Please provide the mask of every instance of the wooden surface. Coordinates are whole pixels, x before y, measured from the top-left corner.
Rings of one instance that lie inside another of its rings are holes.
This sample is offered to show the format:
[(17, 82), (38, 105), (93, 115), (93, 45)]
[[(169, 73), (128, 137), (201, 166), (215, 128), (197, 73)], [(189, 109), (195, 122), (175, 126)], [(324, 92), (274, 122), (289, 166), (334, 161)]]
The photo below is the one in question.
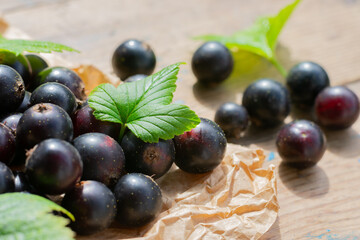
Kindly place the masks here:
[[(74, 63), (92, 64), (111, 75), (111, 55), (118, 44), (129, 38), (136, 38), (146, 40), (154, 49), (158, 59), (157, 69), (178, 61), (190, 62), (192, 54), (201, 43), (191, 40), (192, 36), (209, 33), (228, 34), (250, 25), (258, 16), (274, 14), (290, 0), (229, 0), (225, 1), (207, 0), (158, 1), (154, 0), (106, 0), (102, 1), (88, 0), (0, 0), (0, 10), (5, 18), (10, 24), (23, 30), (35, 39), (54, 41), (69, 45), (80, 50), (82, 54), (63, 54), (62, 57)], [(278, 165), (278, 199), (281, 207), (278, 220), (270, 230), (262, 239), (349, 239), (360, 239), (360, 193), (359, 189), (360, 175), (360, 120), (351, 128), (344, 131), (327, 131), (328, 149), (324, 157), (316, 167), (302, 171), (291, 170), (279, 164), (277, 153), (271, 161), (274, 150), (274, 139), (277, 129), (259, 132), (251, 128), (237, 144), (253, 147), (260, 146), (270, 154), (269, 162)], [(360, 0), (303, 0), (282, 32), (278, 49), (280, 60), (288, 69), (298, 61), (311, 60), (319, 63), (325, 67), (329, 74), (332, 85), (347, 84), (360, 96), (360, 58)], [(195, 79), (191, 72), (190, 64), (182, 67), (175, 99), (184, 102), (192, 108), (201, 116), (213, 119), (214, 112), (219, 105), (225, 101), (236, 101), (240, 104), (241, 92), (248, 83), (260, 77), (273, 78), (280, 81), (285, 81), (267, 61), (258, 61), (255, 67), (248, 69), (249, 63), (257, 58), (253, 56), (247, 56), (236, 69), (247, 69), (246, 74), (241, 77), (232, 77), (216, 90), (205, 91), (194, 85)], [(300, 116), (292, 114), (295, 118)]]

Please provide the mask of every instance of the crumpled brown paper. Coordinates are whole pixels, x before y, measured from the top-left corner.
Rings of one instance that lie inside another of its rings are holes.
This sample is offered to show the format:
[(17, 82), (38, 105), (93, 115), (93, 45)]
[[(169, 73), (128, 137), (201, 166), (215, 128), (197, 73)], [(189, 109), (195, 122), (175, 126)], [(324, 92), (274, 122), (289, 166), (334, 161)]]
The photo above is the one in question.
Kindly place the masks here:
[[(161, 213), (153, 222), (142, 228), (130, 229), (119, 228), (115, 223), (108, 229), (94, 235), (83, 237), (77, 239), (125, 239), (132, 238), (148, 240), (152, 239), (169, 239), (173, 240), (194, 239), (259, 239), (272, 225), (276, 220), (279, 208), (276, 192), (276, 181), (273, 164), (263, 169), (265, 156), (262, 150), (250, 150), (237, 145), (228, 144), (227, 154), (222, 163), (210, 173), (204, 174), (189, 174), (182, 171), (174, 165), (168, 173), (157, 181), (162, 190), (163, 198), (163, 208)], [(97, 84), (109, 82), (115, 85), (119, 83), (93, 67), (86, 64), (73, 69), (80, 75), (85, 83), (88, 94)], [(0, 18), (0, 30), (3, 35), (10, 38), (29, 38), (24, 33), (7, 25), (5, 21)], [(51, 65), (64, 65), (63, 60), (46, 53), (45, 57)]]

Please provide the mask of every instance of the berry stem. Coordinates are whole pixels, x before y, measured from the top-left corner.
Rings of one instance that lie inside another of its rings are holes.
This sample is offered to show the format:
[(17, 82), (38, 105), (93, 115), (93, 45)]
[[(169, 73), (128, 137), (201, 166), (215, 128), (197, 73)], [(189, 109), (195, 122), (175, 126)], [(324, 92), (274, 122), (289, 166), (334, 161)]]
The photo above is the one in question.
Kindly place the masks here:
[(126, 126), (127, 125), (123, 124), (122, 123), (119, 137), (119, 138), (120, 143), (122, 139), (126, 128)]

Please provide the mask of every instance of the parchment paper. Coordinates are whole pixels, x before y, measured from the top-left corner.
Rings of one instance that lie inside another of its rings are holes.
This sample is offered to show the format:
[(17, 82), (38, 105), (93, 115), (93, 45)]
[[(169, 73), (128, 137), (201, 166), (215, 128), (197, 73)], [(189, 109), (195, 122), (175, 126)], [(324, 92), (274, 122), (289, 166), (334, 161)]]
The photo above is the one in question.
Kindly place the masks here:
[[(183, 172), (174, 165), (168, 173), (157, 181), (162, 190), (163, 198), (163, 208), (161, 213), (153, 222), (142, 228), (130, 229), (119, 228), (115, 223), (108, 229), (94, 235), (83, 237), (77, 239), (126, 239), (130, 238), (143, 239), (169, 239), (173, 240), (194, 239), (258, 239), (269, 229), (276, 220), (279, 208), (276, 192), (276, 181), (273, 164), (263, 169), (265, 156), (262, 150), (251, 150), (238, 145), (228, 144), (226, 157), (220, 165), (210, 173), (196, 175)], [(81, 77), (85, 83), (87, 94), (100, 83), (110, 82), (115, 85), (119, 84), (118, 80), (112, 76), (108, 76), (92, 66), (86, 65), (72, 67)], [(9, 26), (4, 20), (0, 18), (0, 32), (7, 38), (29, 38), (26, 34), (15, 28)], [(52, 54), (41, 54), (52, 66), (56, 65), (71, 66), (71, 64)]]

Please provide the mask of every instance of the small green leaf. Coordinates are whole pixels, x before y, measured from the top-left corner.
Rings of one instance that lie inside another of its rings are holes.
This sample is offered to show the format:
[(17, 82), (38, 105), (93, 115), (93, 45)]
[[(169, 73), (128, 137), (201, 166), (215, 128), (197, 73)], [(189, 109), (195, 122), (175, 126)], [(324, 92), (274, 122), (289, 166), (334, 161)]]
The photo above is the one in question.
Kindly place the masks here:
[(40, 53), (61, 52), (65, 51), (74, 52), (79, 52), (79, 51), (67, 46), (60, 44), (51, 42), (41, 41), (26, 40), (14, 39), (6, 39), (2, 37), (0, 37), (0, 51), (4, 51), (3, 50), (11, 52), (15, 54), (16, 55), (18, 55), (26, 51), (27, 52)]
[(57, 216), (51, 213), (54, 211), (60, 212), (66, 215), (71, 219), (74, 220), (73, 215), (60, 206), (51, 201), (36, 195), (21, 193), (7, 193), (0, 195), (0, 240), (21, 239), (33, 240), (37, 239), (62, 240), (74, 239), (74, 233), (68, 228), (65, 226), (68, 224), (69, 220), (61, 216)]
[(187, 107), (182, 105), (171, 104), (176, 86), (177, 75), (179, 71), (180, 62), (167, 67), (152, 75), (144, 79), (134, 82), (119, 85), (117, 89), (109, 84), (104, 84), (99, 86), (93, 90), (89, 97), (89, 106), (94, 109), (94, 116), (100, 120), (114, 122), (122, 124), (120, 138), (124, 132), (126, 126), (137, 136), (146, 142), (157, 142), (159, 138), (166, 139), (170, 139), (174, 136), (190, 130), (196, 126), (200, 121), (197, 115)]
[(237, 32), (230, 36), (208, 35), (201, 36), (195, 37), (195, 39), (209, 41), (217, 41), (225, 44), (228, 48), (234, 52), (236, 52), (239, 50), (248, 51), (255, 54), (265, 58), (271, 62), (282, 74), (284, 76), (286, 75), (286, 71), (282, 65), (278, 62), (276, 57), (275, 50), (277, 39), (283, 27), (289, 18), (294, 9), (298, 5), (301, 0), (295, 0), (294, 2), (288, 5), (281, 10), (279, 12), (276, 16), (266, 17), (262, 17), (257, 20), (252, 26), (244, 30)]
[(135, 135), (141, 139), (146, 142), (158, 142), (160, 138), (165, 140), (172, 139), (175, 135), (179, 135), (197, 126), (200, 122), (200, 120), (196, 114), (186, 106), (182, 105), (174, 104), (170, 104), (168, 105), (152, 105), (151, 108), (143, 108), (135, 114), (129, 116), (127, 126)]

